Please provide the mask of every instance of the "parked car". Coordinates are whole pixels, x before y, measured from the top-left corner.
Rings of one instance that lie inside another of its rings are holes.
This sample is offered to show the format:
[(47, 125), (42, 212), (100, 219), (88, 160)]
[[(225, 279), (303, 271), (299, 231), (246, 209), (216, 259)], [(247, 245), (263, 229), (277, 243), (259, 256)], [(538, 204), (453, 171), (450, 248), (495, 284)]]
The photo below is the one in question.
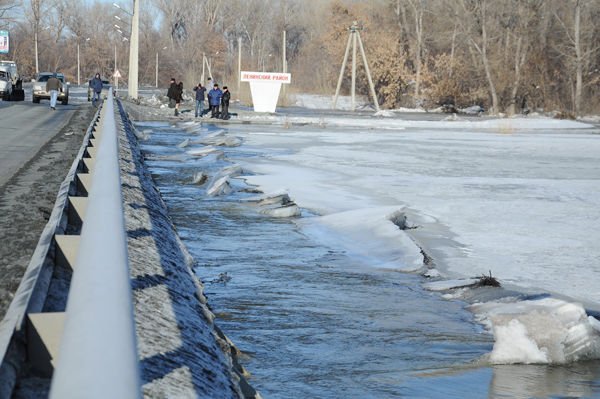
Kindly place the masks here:
[[(54, 74), (50, 72), (43, 72), (38, 74), (35, 80), (33, 87), (33, 103), (39, 103), (41, 99), (50, 99), (50, 93), (46, 91), (46, 84), (49, 78)], [(58, 101), (62, 101), (62, 105), (68, 105), (69, 94), (69, 90), (70, 82), (67, 82), (65, 77), (62, 73), (57, 74), (57, 78), (61, 80), (63, 84), (62, 92), (59, 92), (58, 97)]]
[(4, 71), (0, 70), (0, 96), (3, 100), (8, 101), (10, 101), (12, 93), (12, 87), (13, 87), (12, 83), (7, 75), (8, 75), (6, 71)]
[[(102, 90), (100, 97), (102, 99), (107, 97), (111, 86), (110, 81), (106, 79), (101, 79), (103, 85)], [(89, 84), (87, 93), (88, 97), (88, 101), (92, 101), (93, 93), (93, 88)], [(115, 95), (114, 88), (113, 90), (113, 95)], [(91, 78), (88, 83), (91, 84)]]
[(18, 67), (15, 61), (0, 60), (0, 72), (2, 72), (7, 81), (11, 84), (12, 87), (7, 89), (6, 84), (2, 83), (1, 85), (6, 88), (0, 90), (3, 94), (0, 94), (4, 99), (14, 101), (23, 101), (25, 97), (24, 92), (22, 88), (22, 80), (18, 72)]

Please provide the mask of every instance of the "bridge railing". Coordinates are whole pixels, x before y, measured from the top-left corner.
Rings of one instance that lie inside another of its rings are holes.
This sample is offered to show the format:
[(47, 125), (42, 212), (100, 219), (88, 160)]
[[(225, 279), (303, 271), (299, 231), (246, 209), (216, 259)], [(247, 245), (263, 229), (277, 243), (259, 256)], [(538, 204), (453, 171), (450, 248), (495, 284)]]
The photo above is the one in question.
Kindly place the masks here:
[(68, 297), (65, 322), (50, 392), (50, 398), (141, 398), (140, 383), (131, 287), (129, 270), (118, 152), (118, 141), (112, 89), (103, 105), (102, 131), (90, 186), (81, 237)]

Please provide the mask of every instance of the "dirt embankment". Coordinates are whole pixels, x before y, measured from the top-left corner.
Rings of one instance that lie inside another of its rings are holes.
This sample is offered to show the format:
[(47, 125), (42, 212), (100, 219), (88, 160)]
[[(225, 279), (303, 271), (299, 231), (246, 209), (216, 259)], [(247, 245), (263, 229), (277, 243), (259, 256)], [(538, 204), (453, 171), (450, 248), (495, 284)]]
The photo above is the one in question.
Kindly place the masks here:
[(82, 140), (97, 109), (85, 104), (79, 106), (65, 127), (59, 131), (39, 150), (37, 154), (4, 185), (0, 189), (0, 321), (3, 317), (21, 281), (44, 227), (48, 220), (54, 205), (59, 187), (67, 174), (82, 144)]

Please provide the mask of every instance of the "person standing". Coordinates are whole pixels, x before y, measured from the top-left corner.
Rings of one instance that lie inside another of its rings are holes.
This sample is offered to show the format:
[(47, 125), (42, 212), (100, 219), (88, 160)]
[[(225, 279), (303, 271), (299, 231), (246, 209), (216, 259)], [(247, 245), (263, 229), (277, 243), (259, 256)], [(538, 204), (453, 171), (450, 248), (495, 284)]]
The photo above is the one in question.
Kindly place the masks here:
[(181, 81), (180, 83), (175, 85), (172, 92), (173, 99), (175, 102), (175, 111), (174, 115), (177, 116), (179, 115), (178, 109), (182, 100), (183, 88), (183, 84)]
[[(207, 95), (213, 89), (214, 83), (214, 82), (210, 76), (205, 87), (207, 91)], [(212, 107), (211, 106), (210, 101), (207, 101), (208, 105), (208, 111), (210, 111)]]
[(196, 102), (195, 113), (195, 117), (199, 117), (198, 116), (202, 117), (203, 111), (203, 102), (205, 98), (205, 96), (206, 88), (201, 85), (203, 84), (199, 83), (198, 84), (198, 85), (192, 89), (196, 92)]
[(229, 91), (228, 90), (227, 86), (223, 86), (223, 94), (221, 99), (221, 103), (222, 107), (221, 117), (224, 121), (228, 119), (228, 110), (230, 98), (231, 96)]
[(175, 85), (176, 87), (176, 82), (174, 78), (171, 78), (171, 82), (169, 87), (168, 89), (167, 96), (169, 99), (169, 105), (168, 103), (169, 108), (175, 108), (176, 103), (174, 99), (173, 98), (173, 92)]
[(57, 76), (56, 71), (52, 76), (52, 77), (48, 79), (46, 86), (46, 91), (50, 93), (50, 105), (51, 109), (55, 110), (59, 89), (61, 92), (63, 87), (62, 82)]
[(99, 102), (103, 86), (101, 78), (99, 73), (96, 73), (95, 77), (90, 81), (90, 86), (91, 86), (93, 90), (92, 101), (92, 105), (95, 106), (96, 98), (96, 96)]
[(211, 118), (216, 118), (218, 117), (220, 101), (223, 94), (223, 92), (218, 88), (218, 84), (215, 83), (212, 90), (208, 93), (209, 103), (211, 107)]

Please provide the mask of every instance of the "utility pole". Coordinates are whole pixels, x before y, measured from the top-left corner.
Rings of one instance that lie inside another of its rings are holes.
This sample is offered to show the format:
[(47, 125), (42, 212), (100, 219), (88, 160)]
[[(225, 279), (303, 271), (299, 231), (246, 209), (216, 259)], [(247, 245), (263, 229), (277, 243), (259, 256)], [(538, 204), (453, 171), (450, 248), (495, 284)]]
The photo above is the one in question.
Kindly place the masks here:
[(201, 80), (202, 84), (205, 85), (205, 53), (203, 53), (202, 69), (202, 73)]
[(238, 97), (240, 92), (241, 86), (241, 64), (242, 44), (242, 39), (240, 36), (238, 39)]
[(138, 52), (139, 40), (139, 0), (134, 0), (134, 8), (131, 26), (130, 49), (129, 81), (128, 90), (128, 95), (136, 101), (138, 98), (138, 58), (139, 50)]
[(78, 85), (82, 84), (80, 82), (80, 46), (78, 43), (77, 48), (77, 63), (78, 61), (77, 69), (77, 73), (78, 81), (77, 79)]
[[(116, 75), (117, 67), (117, 45), (115, 45), (115, 57), (114, 68), (115, 72), (114, 72)], [(118, 76), (115, 77), (115, 82), (116, 90), (118, 90)]]
[(155, 77), (155, 87), (158, 87), (158, 53), (156, 53), (156, 60)]
[(359, 31), (364, 30), (362, 26), (362, 22), (353, 21), (353, 25), (348, 28), (350, 35), (347, 45), (343, 63), (340, 74), (332, 108), (335, 109), (343, 78), (344, 70), (345, 70), (349, 54), (351, 43), (353, 46), (352, 71), (351, 107), (351, 111), (355, 111), (355, 98), (356, 64), (356, 59), (357, 39), (360, 47), (362, 57), (369, 83), (376, 111), (380, 111), (379, 106), (367, 61)]
[[(287, 73), (287, 67), (286, 48), (286, 32), (284, 29), (283, 34), (283, 58), (282, 67), (283, 73)], [(282, 90), (284, 95), (285, 95), (286, 87), (288, 85), (283, 85)]]
[(203, 53), (203, 67), (202, 80), (204, 80), (204, 68), (206, 64), (206, 66), (208, 70), (209, 77), (212, 77), (214, 82), (215, 80), (215, 79), (212, 74), (211, 69), (211, 65), (205, 55), (205, 53)]
[(35, 61), (36, 71), (36, 75), (39, 74), (38, 59), (38, 28), (36, 23), (36, 25), (34, 34), (35, 46)]

